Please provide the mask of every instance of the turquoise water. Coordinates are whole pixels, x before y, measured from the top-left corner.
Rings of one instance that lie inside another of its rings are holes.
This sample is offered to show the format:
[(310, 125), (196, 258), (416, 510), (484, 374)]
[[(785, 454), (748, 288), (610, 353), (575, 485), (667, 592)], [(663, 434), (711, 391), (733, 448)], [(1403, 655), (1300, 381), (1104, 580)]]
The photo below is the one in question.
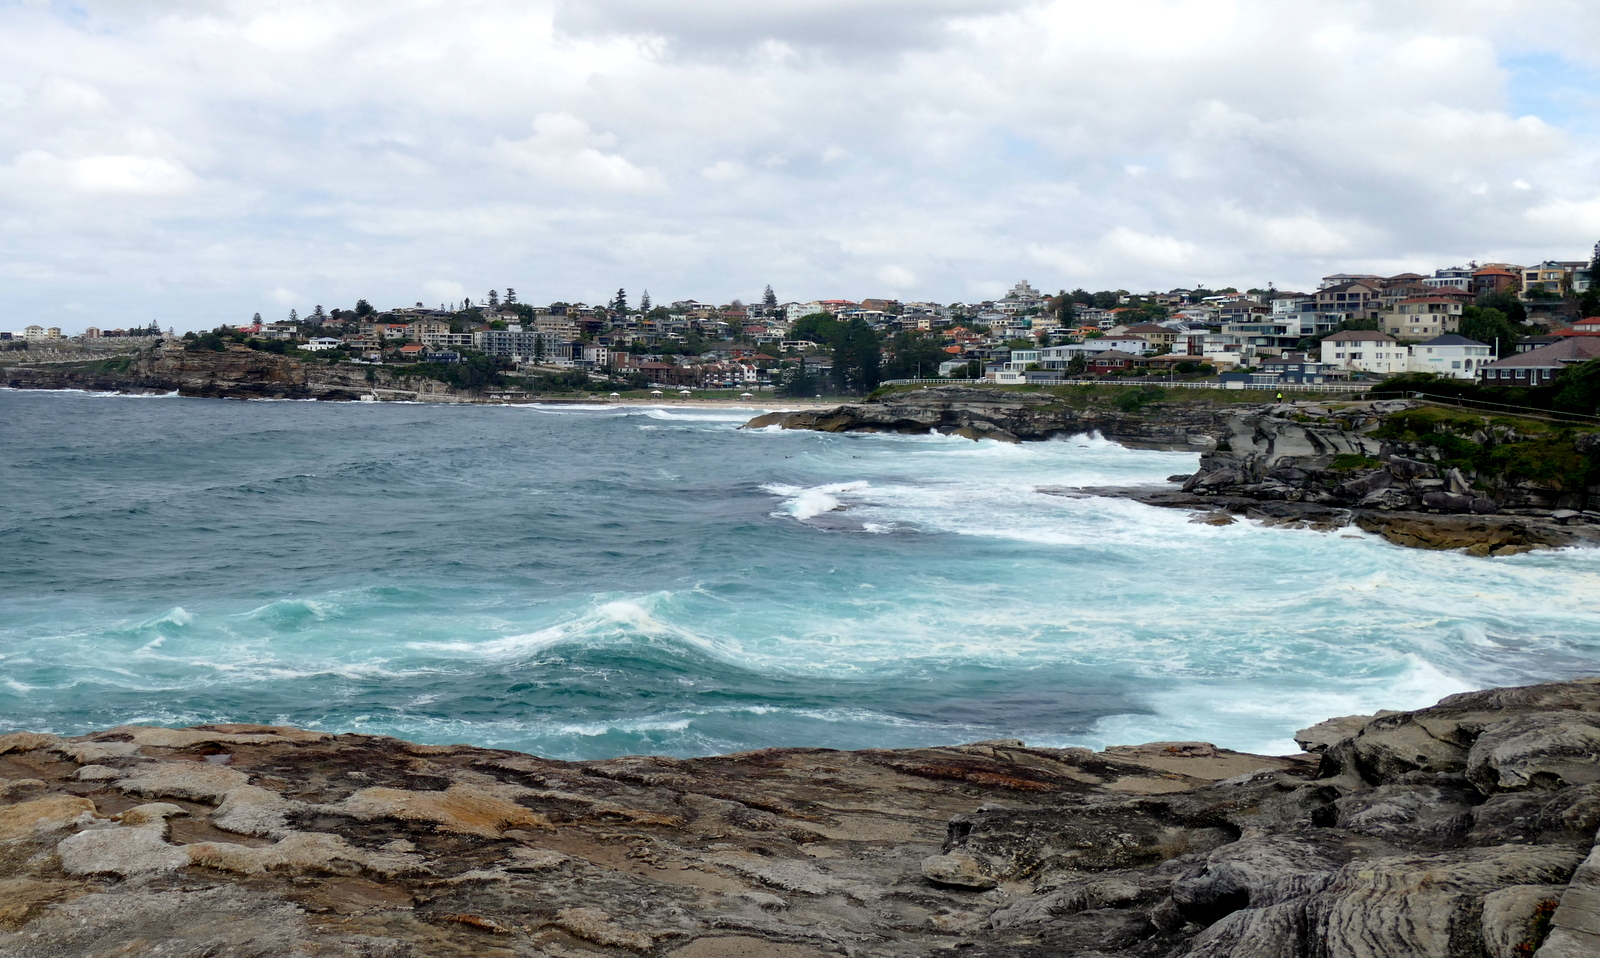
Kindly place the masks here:
[(1093, 438), (1019, 445), (937, 438), (737, 430), (752, 411), (255, 402), (0, 391), (0, 726), (76, 733), (122, 723), (263, 722), (522, 749), (566, 759), (638, 753), (707, 754), (769, 746), (894, 747), (1014, 736), (1045, 746), (1197, 738), (1255, 751), (1290, 751), (1293, 730), (1334, 714), (1421, 706), (1455, 690), (1600, 672), (1600, 551), (1570, 551), (1488, 560), (1399, 549), (1365, 535), (1190, 524), (1187, 514), (1122, 501), (1044, 496), (1038, 487), (1154, 481), (1193, 468), (1194, 455), (1127, 450)]

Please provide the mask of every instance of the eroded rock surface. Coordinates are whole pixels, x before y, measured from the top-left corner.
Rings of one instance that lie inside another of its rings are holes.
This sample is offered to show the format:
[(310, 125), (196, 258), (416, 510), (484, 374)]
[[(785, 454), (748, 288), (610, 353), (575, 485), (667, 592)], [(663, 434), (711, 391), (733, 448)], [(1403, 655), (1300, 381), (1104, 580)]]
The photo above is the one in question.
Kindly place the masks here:
[(1013, 739), (934, 749), (847, 752), (787, 748), (692, 760), (640, 757), (572, 764), (506, 751), (264, 727), (120, 728), (76, 739), (26, 733), (0, 736), (0, 955), (62, 958), (117, 954), (208, 956), (667, 956), (693, 958), (922, 955), (949, 951), (984, 956), (1507, 956), (1600, 955), (1600, 735), (1600, 679), (1455, 695), (1428, 709), (1330, 720), (1299, 735), (1317, 753), (1279, 758), (1241, 754), (1190, 741), (1104, 750), (1030, 748)]

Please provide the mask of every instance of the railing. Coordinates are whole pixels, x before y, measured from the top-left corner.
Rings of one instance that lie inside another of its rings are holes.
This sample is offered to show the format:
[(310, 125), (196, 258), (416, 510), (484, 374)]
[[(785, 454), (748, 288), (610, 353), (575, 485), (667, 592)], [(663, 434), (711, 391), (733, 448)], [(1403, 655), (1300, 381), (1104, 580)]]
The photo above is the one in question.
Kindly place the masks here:
[(1157, 379), (1075, 380), (1041, 383), (998, 384), (988, 380), (952, 379), (899, 379), (882, 381), (881, 386), (928, 384), (985, 386), (1008, 385), (1062, 386), (1079, 385), (1147, 386), (1154, 385), (1169, 388), (1206, 389), (1230, 391), (1243, 390), (1324, 393), (1365, 393), (1377, 384), (1357, 383), (1315, 384), (1274, 384), (1171, 381)]
[(1460, 397), (1445, 396), (1418, 391), (1406, 391), (1406, 397), (1438, 405), (1452, 406), (1463, 409), (1489, 411), (1507, 411), (1526, 418), (1546, 419), (1559, 422), (1563, 421), (1586, 424), (1600, 423), (1600, 416), (1541, 409)]

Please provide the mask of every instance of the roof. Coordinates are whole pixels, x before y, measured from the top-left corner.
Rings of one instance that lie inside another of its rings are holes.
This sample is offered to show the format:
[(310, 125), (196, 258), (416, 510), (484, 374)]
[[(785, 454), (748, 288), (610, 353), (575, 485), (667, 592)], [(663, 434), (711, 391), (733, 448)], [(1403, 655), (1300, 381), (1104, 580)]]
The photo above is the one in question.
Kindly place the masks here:
[(1460, 302), (1457, 298), (1432, 294), (1431, 295), (1411, 297), (1401, 300), (1400, 303), (1443, 303), (1450, 304)]
[(1109, 358), (1116, 359), (1130, 359), (1134, 360), (1144, 358), (1139, 356), (1113, 349), (1093, 353), (1089, 361), (1094, 362)]
[(1427, 346), (1487, 346), (1488, 344), (1455, 334), (1445, 334), (1424, 342), (1418, 345)]
[(1555, 368), (1600, 358), (1600, 339), (1590, 338), (1570, 338), (1525, 352), (1516, 354), (1485, 365), (1489, 368), (1531, 367), (1536, 368)]
[(1335, 333), (1325, 338), (1323, 342), (1334, 342), (1371, 341), (1392, 343), (1396, 341), (1391, 337), (1375, 330), (1349, 330)]
[(1517, 274), (1510, 270), (1498, 267), (1486, 267), (1476, 271), (1473, 276), (1498, 275), (1502, 275), (1515, 277)]

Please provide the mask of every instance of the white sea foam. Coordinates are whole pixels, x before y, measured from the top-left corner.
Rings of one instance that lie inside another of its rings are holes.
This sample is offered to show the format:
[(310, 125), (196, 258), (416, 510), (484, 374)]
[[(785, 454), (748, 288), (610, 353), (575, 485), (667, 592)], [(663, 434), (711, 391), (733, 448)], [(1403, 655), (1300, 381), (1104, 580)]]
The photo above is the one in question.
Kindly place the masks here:
[(171, 609), (159, 616), (145, 623), (143, 627), (149, 628), (165, 624), (183, 627), (194, 623), (195, 616), (180, 606)]
[(872, 487), (869, 482), (859, 480), (850, 482), (834, 483), (807, 488), (776, 484), (764, 484), (761, 489), (786, 498), (784, 514), (803, 522), (829, 512), (838, 511), (844, 507), (840, 497), (863, 492)]

